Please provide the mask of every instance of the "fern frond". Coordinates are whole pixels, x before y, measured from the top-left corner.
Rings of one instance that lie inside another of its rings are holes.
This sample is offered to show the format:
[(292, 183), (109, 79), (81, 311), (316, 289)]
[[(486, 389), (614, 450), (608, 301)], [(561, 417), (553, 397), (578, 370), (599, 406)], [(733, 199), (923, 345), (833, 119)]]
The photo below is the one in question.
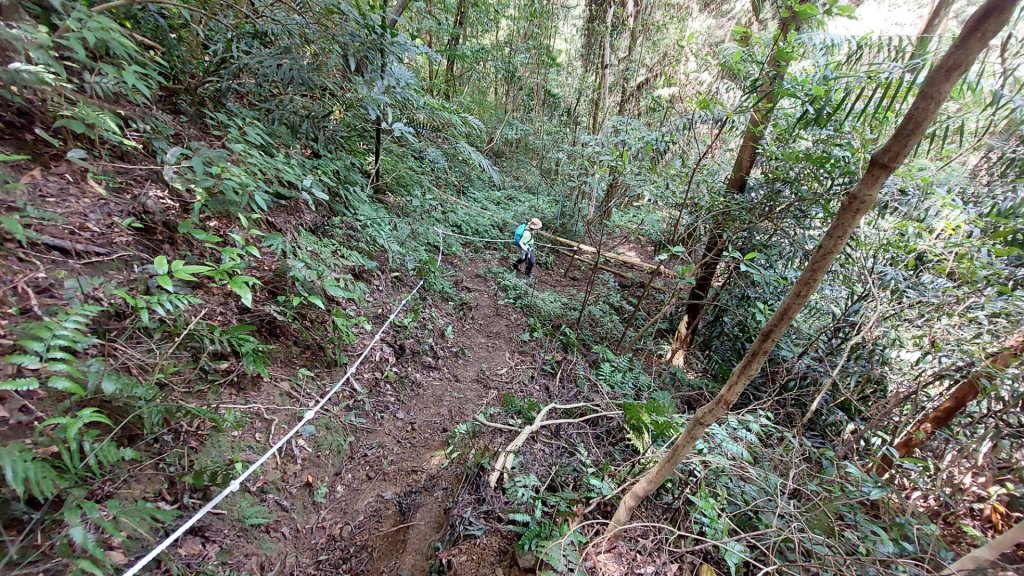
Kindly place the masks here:
[(7, 486), (13, 489), (23, 501), (28, 495), (43, 501), (51, 497), (65, 484), (65, 478), (59, 473), (44, 459), (39, 458), (34, 451), (19, 443), (0, 445), (0, 464)]
[(33, 390), (39, 388), (40, 384), (38, 379), (34, 377), (26, 377), (0, 381), (0, 390), (24, 391), (29, 390)]
[(487, 174), (496, 185), (500, 184), (501, 177), (497, 169), (482, 153), (463, 141), (459, 141), (456, 145), (457, 150), (466, 158), (476, 164), (478, 168)]

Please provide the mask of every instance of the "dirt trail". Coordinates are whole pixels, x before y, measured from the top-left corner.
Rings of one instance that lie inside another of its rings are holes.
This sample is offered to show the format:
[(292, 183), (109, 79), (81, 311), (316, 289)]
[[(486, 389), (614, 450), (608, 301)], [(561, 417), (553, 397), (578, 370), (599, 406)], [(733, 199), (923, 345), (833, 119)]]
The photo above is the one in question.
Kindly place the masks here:
[(454, 340), (465, 352), (447, 362), (419, 361), (424, 370), (381, 421), (372, 424), (377, 430), (357, 438), (341, 471), (341, 486), (320, 529), (314, 531), (323, 537), (313, 540), (316, 550), (306, 550), (305, 558), (320, 558), (318, 563), (298, 572), (314, 574), (405, 574), (412, 576), (428, 574), (436, 551), (434, 547), (445, 526), (448, 504), (454, 500), (463, 478), (460, 466), (444, 467), (448, 431), (457, 424), (471, 419), (486, 404), (499, 402), (504, 386), (496, 377), (513, 364), (527, 361), (525, 353), (517, 352), (517, 322), (511, 319), (515, 312), (509, 307), (501, 306), (489, 280), (481, 275), (482, 264), (472, 263), (463, 273), (460, 290), (471, 298), (463, 318), (454, 328)]
[[(526, 319), (511, 306), (499, 304), (499, 294), (482, 272), (502, 258), (443, 262), (449, 271), (463, 265), (452, 280), (467, 303), (454, 313), (428, 297), (420, 300), (422, 311), (419, 326), (429, 317), (436, 331), (431, 336), (394, 324), (339, 396), (340, 407), (331, 405), (314, 423), (315, 431), (305, 444), (301, 440), (265, 466), (260, 480), (245, 490), (275, 513), (275, 522), (252, 529), (226, 516), (215, 517), (185, 538), (176, 553), (181, 561), (194, 561), (203, 549), (205, 559), (221, 553), (221, 566), (252, 574), (358, 576), (394, 575), (424, 576), (429, 574), (507, 576), (519, 574), (511, 551), (517, 535), (492, 525), (483, 537), (461, 540), (460, 510), (450, 508), (465, 500), (463, 490), (483, 490), (478, 478), (467, 481), (465, 467), (457, 463), (445, 466), (450, 431), (489, 405), (500, 405), (505, 392), (542, 399), (552, 391), (546, 376), (531, 373), (541, 359), (533, 344), (520, 339)], [(578, 274), (561, 275), (568, 261), (560, 258), (554, 267), (539, 271), (537, 290), (579, 291), (586, 279)], [(363, 419), (343, 425), (351, 442), (347, 451), (309, 448), (330, 428), (327, 418)], [(442, 537), (456, 536), (445, 556), (445, 570), (439, 570), (438, 544)], [(387, 314), (394, 290), (381, 291), (380, 313)], [(271, 403), (271, 397), (222, 398), (239, 403)], [(291, 390), (296, 401), (308, 402), (320, 392)], [(258, 424), (242, 434), (254, 437), (253, 445), (262, 445)], [(267, 386), (251, 391), (267, 397)]]

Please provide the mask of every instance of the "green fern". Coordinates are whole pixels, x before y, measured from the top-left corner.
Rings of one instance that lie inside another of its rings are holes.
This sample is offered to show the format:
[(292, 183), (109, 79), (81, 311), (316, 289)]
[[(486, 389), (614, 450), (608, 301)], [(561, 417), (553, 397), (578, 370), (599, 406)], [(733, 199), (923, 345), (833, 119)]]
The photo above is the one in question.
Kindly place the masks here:
[(644, 454), (654, 443), (666, 440), (677, 434), (681, 429), (681, 423), (676, 416), (675, 408), (670, 394), (663, 392), (654, 392), (645, 402), (625, 402), (621, 405), (625, 430), (628, 437), (639, 454)]
[(259, 503), (252, 494), (242, 493), (233, 498), (230, 504), (226, 507), (229, 514), (232, 519), (248, 527), (254, 527), (270, 523), (274, 521), (275, 517), (269, 508)]
[(260, 374), (265, 378), (269, 378), (268, 368), (269, 362), (268, 354), (274, 347), (263, 344), (249, 333), (255, 330), (254, 326), (245, 324), (233, 326), (225, 329), (208, 322), (201, 322), (195, 326), (188, 335), (190, 340), (197, 344), (198, 348), (204, 352), (204, 359), (207, 352), (225, 355), (237, 355), (240, 359), (244, 368), (248, 374)]
[(87, 471), (93, 472), (97, 477), (102, 474), (101, 469), (108, 468), (120, 462), (136, 458), (139, 454), (133, 450), (119, 447), (113, 442), (109, 442), (107, 438), (100, 439), (100, 431), (94, 426), (102, 425), (114, 428), (113, 422), (95, 407), (88, 407), (80, 410), (73, 415), (50, 418), (41, 424), (41, 428), (56, 426), (49, 435), (58, 451), (67, 474), (82, 474)]
[(595, 369), (594, 376), (598, 383), (605, 389), (616, 393), (626, 399), (633, 399), (638, 395), (642, 396), (652, 389), (653, 382), (642, 366), (631, 356), (618, 357), (606, 350), (605, 360)]
[[(34, 377), (25, 377), (0, 381), (0, 390), (22, 391), (33, 390), (39, 388), (40, 384), (38, 379)], [(6, 360), (11, 361), (9, 356)]]
[(456, 143), (456, 149), (466, 158), (472, 162), (490, 178), (496, 186), (501, 183), (501, 177), (496, 167), (482, 153), (463, 141)]
[(67, 484), (67, 478), (59, 472), (45, 459), (40, 457), (32, 450), (20, 443), (0, 444), (0, 469), (2, 469), (7, 486), (15, 491), (22, 501), (29, 496), (40, 500), (44, 500), (54, 496), (57, 491)]
[(132, 296), (123, 290), (115, 290), (114, 294), (120, 296), (139, 316), (144, 325), (152, 327), (151, 312), (162, 318), (172, 317), (180, 314), (192, 307), (202, 303), (201, 299), (192, 295), (172, 293), (161, 293)]
[(528, 525), (533, 521), (533, 517), (527, 514), (519, 512), (512, 512), (507, 514), (507, 518), (512, 521), (526, 525)]
[(177, 511), (163, 510), (147, 502), (134, 500), (109, 500), (101, 504), (84, 499), (64, 507), (63, 516), (67, 529), (68, 540), (58, 543), (58, 551), (71, 561), (73, 566), (86, 573), (107, 574), (118, 569), (105, 553), (103, 545), (108, 540), (122, 545), (131, 538), (142, 538), (152, 541), (158, 530), (176, 517)]
[(20, 377), (0, 382), (0, 389), (13, 390), (28, 390), (38, 388), (44, 378), (48, 387), (74, 395), (84, 395), (88, 384), (87, 378), (80, 368), (77, 357), (96, 342), (95, 338), (85, 333), (92, 320), (106, 308), (92, 305), (80, 305), (60, 312), (51, 320), (26, 324), (16, 330), (23, 335), (15, 341), (24, 353), (6, 356), (6, 361), (23, 369), (38, 372), (38, 375)]

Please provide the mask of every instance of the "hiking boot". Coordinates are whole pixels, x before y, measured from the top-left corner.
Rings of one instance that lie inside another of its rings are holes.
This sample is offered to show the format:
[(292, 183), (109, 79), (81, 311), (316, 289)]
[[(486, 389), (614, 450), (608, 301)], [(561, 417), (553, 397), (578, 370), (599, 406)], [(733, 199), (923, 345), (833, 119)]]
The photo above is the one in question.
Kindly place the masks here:
[(511, 270), (515, 272), (516, 273), (521, 273), (521, 269), (517, 266), (514, 264), (512, 265), (510, 265)]

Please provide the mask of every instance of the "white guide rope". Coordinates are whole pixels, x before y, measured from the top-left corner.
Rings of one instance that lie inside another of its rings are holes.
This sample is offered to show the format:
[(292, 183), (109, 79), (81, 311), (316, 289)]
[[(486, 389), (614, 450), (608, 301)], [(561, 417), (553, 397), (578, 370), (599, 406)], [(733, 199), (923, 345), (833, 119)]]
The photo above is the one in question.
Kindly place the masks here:
[[(511, 239), (491, 239), (464, 235), (444, 230), (440, 228), (434, 228), (439, 232), (455, 237), (482, 242), (502, 243), (516, 245)], [(570, 251), (574, 249), (561, 246), (535, 242), (535, 245), (545, 247), (560, 249)]]
[[(379, 330), (366, 348), (345, 374), (318, 403), (304, 414), (302, 420), (273, 445), (266, 453), (250, 466), (209, 502), (199, 510), (173, 533), (164, 540), (123, 574), (123, 576), (133, 576), (166, 549), (228, 496), (239, 489), (244, 481), (260, 467), (322, 409), (325, 404), (339, 391), (342, 386), (355, 372), (373, 347), (407, 303), (418, 292), (425, 280), (421, 280), (415, 287), (402, 301)], [(437, 263), (440, 264), (443, 248), (443, 238), (439, 247)]]
[[(244, 481), (258, 469), (320, 411), (323, 407), (340, 389), (345, 382), (353, 375), (370, 351), (407, 303), (423, 285), (423, 279), (415, 287), (402, 301), (379, 330), (363, 352), (331, 390), (327, 392), (315, 406), (304, 413), (303, 418), (262, 456), (169, 536), (125, 572), (122, 576), (133, 576), (164, 551), (202, 518), (210, 512), (228, 496), (239, 489)], [(480, 238), (453, 233), (436, 227), (439, 233), (476, 241), (489, 242), (511, 243), (511, 240), (503, 240)], [(442, 235), (436, 264), (440, 265), (443, 249), (443, 237)], [(538, 245), (556, 248), (562, 247), (538, 243)]]

